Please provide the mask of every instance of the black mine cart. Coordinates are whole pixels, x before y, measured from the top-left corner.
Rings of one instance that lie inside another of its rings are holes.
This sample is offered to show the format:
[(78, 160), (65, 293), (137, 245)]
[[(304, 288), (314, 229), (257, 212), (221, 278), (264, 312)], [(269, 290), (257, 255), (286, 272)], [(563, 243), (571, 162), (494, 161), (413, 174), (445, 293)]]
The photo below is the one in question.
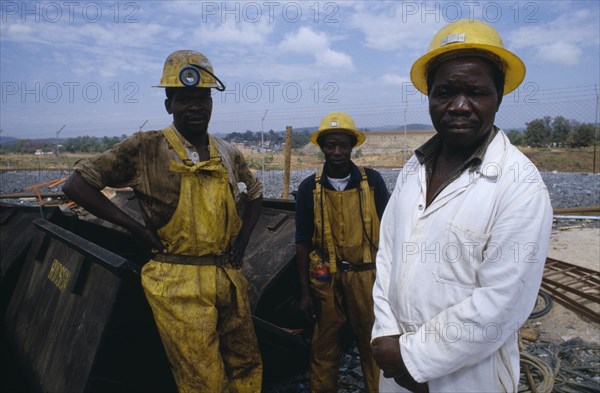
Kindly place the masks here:
[[(30, 207), (2, 205), (0, 218), (2, 226), (2, 347), (2, 391), (89, 392), (177, 392), (162, 345), (140, 283), (139, 272), (146, 257), (137, 244), (127, 233), (90, 215), (79, 216), (64, 213), (56, 208), (34, 213)], [(265, 385), (306, 371), (308, 364), (308, 346), (306, 338), (299, 331), (310, 331), (310, 327), (304, 325), (297, 308), (298, 288), (295, 264), (294, 225), (293, 201), (265, 200), (261, 216), (247, 250), (244, 272), (250, 283), (250, 301), (263, 362)], [(112, 201), (121, 206), (131, 206), (133, 197), (126, 193), (119, 193)]]

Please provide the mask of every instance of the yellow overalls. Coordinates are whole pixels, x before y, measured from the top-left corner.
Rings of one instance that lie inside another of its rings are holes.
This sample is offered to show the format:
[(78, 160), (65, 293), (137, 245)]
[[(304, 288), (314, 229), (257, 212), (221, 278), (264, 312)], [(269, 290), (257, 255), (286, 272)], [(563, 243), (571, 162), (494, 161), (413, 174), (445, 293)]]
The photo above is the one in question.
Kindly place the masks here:
[(142, 283), (171, 366), (179, 392), (261, 392), (262, 364), (251, 317), (251, 311), (247, 296), (248, 283), (242, 272), (231, 267), (226, 256), (219, 256), (227, 251), (241, 224), (229, 186), (227, 171), (212, 140), (210, 140), (210, 160), (194, 164), (189, 160), (180, 137), (169, 127), (162, 132), (182, 162), (170, 161), (170, 171), (181, 173), (181, 184), (179, 202), (175, 212), (168, 223), (157, 231), (168, 251), (167, 256), (156, 255), (142, 268)]
[[(374, 191), (370, 189), (364, 169), (359, 167), (362, 177), (359, 188), (337, 191), (324, 188), (320, 183), (320, 174), (316, 174), (316, 186), (313, 193), (314, 203), (315, 229), (312, 241), (318, 250), (325, 250), (324, 258), (319, 251), (311, 251), (309, 271), (312, 291), (317, 303), (318, 314), (312, 340), (310, 375), (311, 392), (335, 392), (337, 388), (341, 345), (341, 335), (343, 327), (348, 320), (359, 350), (365, 386), (368, 392), (378, 392), (379, 370), (370, 352), (370, 339), (374, 318), (372, 292), (375, 276), (374, 266), (379, 236), (379, 219), (374, 201)], [(323, 281), (317, 280), (314, 273), (316, 266), (322, 263), (331, 271), (331, 279)]]

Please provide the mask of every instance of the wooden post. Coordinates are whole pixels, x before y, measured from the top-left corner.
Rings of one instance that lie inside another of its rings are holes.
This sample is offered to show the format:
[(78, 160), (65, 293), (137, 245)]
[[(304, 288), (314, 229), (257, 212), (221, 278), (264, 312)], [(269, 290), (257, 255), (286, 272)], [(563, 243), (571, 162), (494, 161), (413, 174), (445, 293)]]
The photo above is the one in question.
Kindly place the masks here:
[(292, 134), (292, 126), (286, 126), (285, 152), (284, 174), (283, 187), (282, 199), (288, 199), (289, 195), (290, 174), (291, 156)]

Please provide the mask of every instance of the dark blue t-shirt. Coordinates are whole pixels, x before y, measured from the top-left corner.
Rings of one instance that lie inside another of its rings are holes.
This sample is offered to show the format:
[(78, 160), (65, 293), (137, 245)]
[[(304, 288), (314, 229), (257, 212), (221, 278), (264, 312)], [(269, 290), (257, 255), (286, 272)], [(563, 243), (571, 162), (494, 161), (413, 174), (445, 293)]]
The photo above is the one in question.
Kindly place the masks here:
[[(315, 188), (315, 173), (302, 181), (298, 189), (298, 193), (296, 199), (296, 232), (295, 239), (296, 243), (311, 242), (314, 231), (314, 205), (313, 192)], [(365, 168), (365, 172), (369, 186), (374, 188), (374, 197), (377, 214), (381, 218), (390, 196), (386, 185), (379, 172), (369, 168)], [(359, 187), (362, 177), (358, 168), (352, 163), (350, 179), (345, 189), (346, 190)], [(334, 189), (327, 179), (323, 170), (320, 182), (322, 186), (328, 189)]]

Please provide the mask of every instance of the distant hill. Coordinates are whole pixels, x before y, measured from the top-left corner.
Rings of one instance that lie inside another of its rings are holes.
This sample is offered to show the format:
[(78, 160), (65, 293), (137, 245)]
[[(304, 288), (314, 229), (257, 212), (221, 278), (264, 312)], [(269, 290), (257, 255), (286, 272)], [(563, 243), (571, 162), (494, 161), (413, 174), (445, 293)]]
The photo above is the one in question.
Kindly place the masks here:
[[(395, 131), (404, 129), (404, 125), (385, 125), (387, 126), (371, 127), (366, 127), (370, 131)], [(425, 124), (417, 123), (406, 124), (406, 130), (418, 130), (429, 131), (433, 130), (433, 126)]]
[[(365, 132), (372, 131), (396, 131), (404, 129), (404, 125), (383, 125), (385, 126), (369, 127), (359, 127), (358, 129)], [(416, 123), (406, 124), (406, 129), (414, 131), (429, 131), (433, 130), (433, 126), (431, 125)], [(296, 127), (292, 130), (295, 132), (302, 132), (307, 131), (311, 133), (315, 132), (318, 128), (316, 125), (312, 127)]]
[[(1, 137), (0, 145), (5, 146), (10, 146), (15, 144), (16, 142), (25, 140), (34, 141), (38, 144), (42, 145), (46, 144), (55, 145), (57, 142), (56, 138), (18, 138), (12, 137), (6, 136), (8, 137)], [(59, 145), (66, 142), (67, 138), (62, 138), (58, 140)]]
[[(293, 128), (293, 132), (298, 132), (298, 133), (307, 131), (311, 134), (315, 132), (318, 128), (317, 126), (312, 126), (314, 127), (295, 127)], [(285, 132), (284, 130), (283, 132)]]
[(4, 145), (6, 146), (11, 145), (15, 143), (20, 139), (18, 138), (17, 138), (6, 136), (8, 137), (0, 137), (0, 146)]

